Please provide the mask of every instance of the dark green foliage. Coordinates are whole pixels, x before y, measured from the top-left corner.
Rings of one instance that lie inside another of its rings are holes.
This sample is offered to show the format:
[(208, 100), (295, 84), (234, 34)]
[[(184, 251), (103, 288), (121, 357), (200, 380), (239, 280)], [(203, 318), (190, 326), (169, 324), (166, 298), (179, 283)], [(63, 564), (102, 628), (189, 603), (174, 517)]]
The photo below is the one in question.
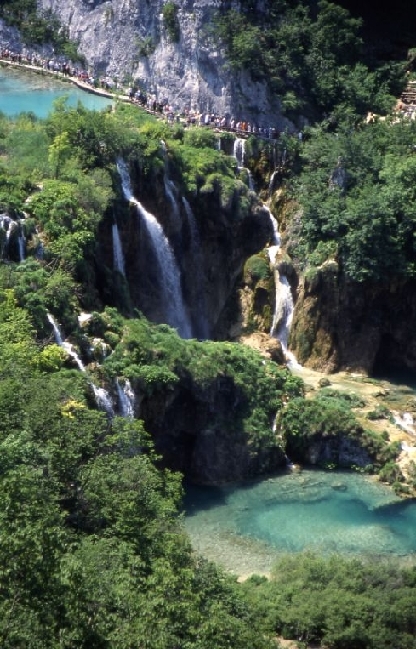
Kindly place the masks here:
[(180, 39), (180, 27), (178, 17), (178, 6), (172, 0), (168, 0), (163, 6), (162, 11), (164, 25), (168, 33), (169, 37), (172, 42), (178, 42)]
[(269, 260), (263, 255), (254, 255), (248, 259), (245, 265), (244, 272), (245, 277), (250, 278), (251, 281), (256, 282), (260, 280), (266, 280), (270, 279), (271, 272)]
[(247, 8), (241, 12), (235, 9), (224, 9), (217, 14), (214, 31), (227, 48), (228, 60), (232, 71), (248, 70), (254, 79), (266, 81), (272, 91), (280, 96), (283, 108), (291, 118), (306, 113), (316, 118), (325, 113), (331, 113), (336, 120), (342, 122), (349, 113), (363, 114), (368, 110), (386, 111), (392, 104), (392, 91), (397, 82), (395, 70), (386, 74), (386, 68), (371, 69), (360, 60), (363, 56), (362, 41), (359, 33), (360, 21), (351, 17), (348, 12), (337, 4), (323, 0), (317, 3), (300, 0), (294, 2), (268, 0), (261, 11)]
[[(183, 647), (198, 649), (202, 647), (271, 649), (271, 644), (260, 628), (252, 612), (235, 591), (232, 581), (211, 565), (196, 560), (181, 527), (177, 509), (181, 496), (181, 476), (155, 467), (156, 458), (141, 421), (113, 418), (110, 422), (104, 414), (90, 407), (91, 389), (84, 373), (52, 367), (45, 374), (43, 352), (33, 339), (34, 331), (26, 311), (16, 305), (12, 290), (0, 290), (0, 484), (0, 644), (4, 649), (82, 647), (124, 649)], [(102, 318), (111, 318), (114, 332), (120, 328), (119, 316), (110, 309)], [(90, 327), (103, 330), (96, 315)]]
[(365, 564), (358, 560), (350, 560), (335, 556), (327, 560), (306, 554), (281, 559), (275, 567), (271, 581), (250, 579), (243, 585), (248, 601), (256, 606), (266, 628), (285, 638), (295, 638), (305, 643), (315, 643), (333, 649), (390, 649), (394, 646), (412, 649), (416, 648), (416, 597), (414, 568), (402, 569), (381, 563)]
[(414, 240), (413, 234), (415, 221), (414, 181), (415, 165), (413, 146), (415, 127), (413, 122), (379, 123), (356, 129), (330, 134), (317, 130), (311, 140), (306, 143), (303, 151), (304, 167), (296, 192), (303, 208), (300, 239), (291, 252), (306, 266), (322, 263), (324, 257), (335, 259), (340, 263), (341, 269), (348, 278), (361, 282), (366, 280), (381, 281), (389, 277), (412, 277), (415, 271)]
[(110, 375), (125, 376), (133, 380), (138, 390), (148, 395), (157, 392), (169, 393), (181, 379), (191, 381), (197, 389), (208, 393), (216, 388), (219, 380), (230, 384), (236, 396), (236, 402), (224, 425), (231, 435), (233, 431), (247, 433), (252, 440), (264, 438), (272, 444), (277, 444), (271, 428), (271, 421), (286, 399), (303, 393), (302, 381), (293, 376), (285, 369), (280, 368), (274, 363), (267, 363), (254, 351), (239, 344), (186, 341), (179, 338), (175, 331), (164, 325), (153, 325), (143, 318), (125, 322), (122, 338), (109, 358), (103, 364), (104, 370)]
[[(340, 441), (347, 437), (358, 447), (365, 449), (371, 458), (373, 466), (378, 470), (397, 456), (400, 445), (394, 444), (389, 445), (384, 436), (365, 430), (357, 420), (351, 408), (360, 407), (364, 404), (353, 395), (329, 389), (323, 389), (316, 399), (295, 398), (291, 400), (280, 414), (278, 420), (278, 428), (286, 442), (287, 453), (295, 461), (303, 462), (307, 461), (309, 448), (317, 443), (326, 443), (338, 446)], [(338, 455), (334, 450), (334, 461)]]

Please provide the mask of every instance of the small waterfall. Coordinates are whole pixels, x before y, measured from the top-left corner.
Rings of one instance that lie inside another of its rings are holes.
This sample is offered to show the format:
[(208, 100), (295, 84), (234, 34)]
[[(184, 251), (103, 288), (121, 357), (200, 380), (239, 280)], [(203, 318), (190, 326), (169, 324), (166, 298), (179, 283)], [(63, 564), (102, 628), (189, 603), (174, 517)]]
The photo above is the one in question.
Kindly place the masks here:
[(248, 186), (251, 191), (255, 191), (254, 181), (250, 170), (244, 165), (245, 159), (245, 154), (246, 140), (242, 138), (237, 138), (234, 140), (233, 155), (237, 163), (237, 168), (238, 172), (245, 171), (248, 177)]
[(116, 386), (118, 399), (119, 409), (122, 417), (129, 419), (134, 419), (134, 403), (135, 397), (134, 392), (128, 379), (126, 379), (123, 386), (119, 383), (118, 378), (116, 381)]
[(191, 206), (184, 196), (182, 200), (187, 218), (190, 233), (191, 255), (193, 261), (194, 277), (197, 292), (196, 301), (196, 310), (198, 315), (197, 330), (197, 337), (205, 340), (209, 338), (209, 331), (206, 302), (204, 290), (205, 280), (203, 269), (203, 261), (201, 251), (201, 244), (197, 224)]
[(165, 175), (164, 182), (165, 194), (169, 201), (172, 207), (172, 215), (174, 220), (176, 224), (180, 224), (180, 208), (178, 202), (176, 198), (176, 188), (174, 182)]
[(270, 178), (268, 190), (268, 193), (269, 199), (271, 198), (274, 190), (275, 181), (278, 174), (279, 173), (277, 169), (275, 169), (272, 174)]
[(114, 410), (111, 398), (108, 392), (104, 388), (98, 387), (92, 382), (89, 382), (93, 390), (97, 407), (105, 412), (111, 419), (114, 415)]
[(290, 286), (288, 280), (284, 275), (280, 275), (280, 280), (277, 284), (276, 289), (276, 303), (270, 335), (277, 338), (281, 343), (285, 354), (287, 354), (288, 341), (290, 328), (293, 317), (293, 300)]
[[(298, 369), (301, 367), (297, 362), (294, 356), (288, 349), (288, 343), (290, 328), (292, 322), (294, 306), (291, 288), (286, 276), (282, 275), (274, 268), (275, 288), (275, 309), (270, 332), (270, 336), (278, 339), (282, 346), (289, 367)], [(272, 245), (269, 246), (268, 253), (270, 262), (273, 267), (275, 266), (277, 255), (280, 249), (281, 243), (281, 238), (278, 229), (278, 225), (276, 220), (269, 208), (265, 207), (268, 213), (273, 229)]]
[(245, 147), (246, 143), (244, 138), (237, 138), (234, 140), (233, 155), (236, 160), (238, 168), (240, 169), (244, 167), (245, 155)]
[(18, 228), (18, 224), (6, 214), (0, 214), (0, 227), (5, 233), (5, 239), (3, 244), (2, 253), (2, 258), (5, 259), (9, 258), (10, 248), (10, 239), (13, 232)]
[(52, 315), (48, 313), (47, 318), (52, 326), (56, 343), (58, 345), (64, 349), (67, 353), (75, 362), (80, 370), (80, 371), (85, 372), (86, 370), (84, 365), (81, 360), (79, 356), (73, 348), (71, 344), (65, 341), (61, 333), (60, 329)]
[(19, 256), (19, 261), (22, 262), (25, 260), (25, 252), (26, 242), (25, 238), (22, 233), (18, 238)]
[(182, 295), (180, 272), (169, 242), (155, 216), (146, 210), (142, 204), (135, 198), (132, 192), (128, 170), (126, 164), (119, 159), (117, 166), (121, 179), (125, 199), (135, 206), (149, 236), (150, 241), (156, 256), (160, 280), (160, 289), (162, 293), (166, 319), (167, 323), (178, 330), (179, 335), (183, 338), (190, 338), (192, 334)]
[(112, 226), (113, 257), (114, 268), (125, 277), (125, 267), (123, 251), (122, 244), (119, 233), (118, 226), (115, 221)]
[[(55, 340), (57, 345), (64, 349), (67, 353), (75, 362), (80, 371), (86, 373), (86, 369), (79, 356), (71, 344), (65, 341), (58, 325), (52, 315), (49, 312), (46, 317), (52, 326)], [(98, 387), (91, 381), (89, 381), (94, 393), (96, 403), (99, 409), (104, 410), (111, 418), (114, 414), (113, 406), (110, 395), (108, 393), (104, 388)]]

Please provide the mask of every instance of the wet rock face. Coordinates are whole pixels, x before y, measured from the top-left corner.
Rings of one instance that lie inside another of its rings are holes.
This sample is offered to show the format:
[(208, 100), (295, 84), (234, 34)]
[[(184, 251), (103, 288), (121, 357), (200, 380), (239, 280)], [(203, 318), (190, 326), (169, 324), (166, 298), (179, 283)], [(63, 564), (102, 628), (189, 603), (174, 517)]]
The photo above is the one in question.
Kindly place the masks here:
[(291, 333), (291, 348), (301, 363), (314, 369), (331, 372), (341, 370), (348, 370), (368, 373), (396, 368), (416, 369), (416, 336), (413, 323), (416, 317), (416, 285), (413, 280), (397, 284), (388, 281), (376, 284), (348, 282), (339, 272), (337, 265), (333, 262), (321, 267), (313, 277), (305, 278), (300, 287)]
[(162, 455), (164, 464), (170, 468), (181, 472), (194, 483), (210, 485), (236, 482), (270, 472), (285, 465), (286, 457), (278, 445), (252, 438), (236, 424), (236, 417), (244, 404), (244, 396), (240, 388), (236, 386), (230, 377), (219, 377), (203, 390), (196, 386), (187, 378), (182, 379), (171, 394), (162, 393), (142, 398), (140, 405), (140, 417), (144, 420), (146, 429), (150, 432), (155, 443), (157, 451)]
[[(39, 0), (40, 9), (52, 10), (69, 29), (70, 36), (79, 44), (80, 51), (87, 59), (92, 72), (97, 75), (105, 74), (122, 81), (137, 80), (161, 101), (165, 99), (175, 107), (233, 115), (238, 119), (256, 120), (260, 126), (272, 125), (281, 130), (290, 124), (281, 114), (278, 98), (271, 99), (264, 84), (253, 82), (247, 74), (231, 75), (227, 71), (223, 52), (211, 29), (215, 13), (222, 4), (217, 0), (175, 0), (179, 30), (179, 40), (173, 43), (163, 19), (163, 0), (48, 0)], [(232, 6), (240, 6), (237, 1)]]

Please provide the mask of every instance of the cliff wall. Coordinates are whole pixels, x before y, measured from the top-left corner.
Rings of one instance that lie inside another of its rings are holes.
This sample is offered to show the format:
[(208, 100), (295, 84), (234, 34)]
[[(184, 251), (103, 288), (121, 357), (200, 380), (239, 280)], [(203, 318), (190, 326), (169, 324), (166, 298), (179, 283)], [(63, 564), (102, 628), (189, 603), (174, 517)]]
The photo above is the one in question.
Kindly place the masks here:
[(72, 0), (39, 0), (40, 9), (52, 10), (69, 29), (70, 37), (78, 43), (80, 52), (85, 55), (92, 73), (96, 75), (107, 75), (129, 84), (132, 80), (139, 81), (143, 87), (160, 101), (166, 100), (176, 108), (212, 112), (256, 121), (261, 126), (272, 125), (280, 130), (291, 124), (281, 115), (279, 98), (270, 96), (264, 83), (254, 83), (246, 73), (233, 75), (227, 67), (224, 54), (211, 29), (214, 16), (221, 3), (217, 0), (176, 0), (179, 31), (178, 42), (172, 42), (163, 20), (163, 0)]

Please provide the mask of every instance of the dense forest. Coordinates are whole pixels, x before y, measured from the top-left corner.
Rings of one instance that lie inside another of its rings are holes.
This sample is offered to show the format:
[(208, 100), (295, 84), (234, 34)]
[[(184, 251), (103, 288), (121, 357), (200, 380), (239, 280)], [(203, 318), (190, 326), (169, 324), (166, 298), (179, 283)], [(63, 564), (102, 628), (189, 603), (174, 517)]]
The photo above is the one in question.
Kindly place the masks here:
[[(63, 99), (45, 121), (28, 112), (12, 120), (0, 115), (0, 197), (2, 262), (0, 266), (0, 619), (0, 645), (6, 649), (72, 648), (145, 649), (264, 649), (278, 646), (278, 637), (335, 648), (416, 648), (416, 568), (338, 558), (321, 559), (310, 555), (282, 558), (269, 579), (254, 576), (243, 584), (194, 553), (181, 523), (182, 477), (163, 456), (144, 420), (107, 410), (96, 394), (105, 387), (130, 384), (141, 401), (157, 410), (185, 385), (186, 397), (225, 389), (228, 407), (220, 422), (228, 437), (238, 439), (254, 453), (281, 463), (287, 450), (296, 461), (305, 462), (311, 441), (347, 438), (365, 453), (366, 463), (359, 470), (379, 473), (400, 492), (415, 488), (416, 470), (407, 485), (394, 462), (400, 447), (356, 417), (357, 400), (325, 387), (306, 399), (304, 383), (279, 364), (238, 343), (181, 339), (171, 326), (151, 323), (136, 307), (131, 287), (123, 274), (110, 267), (100, 247), (115, 218), (127, 221), (131, 208), (123, 195), (117, 164), (122, 158), (139, 185), (152, 195), (168, 159), (183, 196), (191, 202), (200, 225), (211, 209), (232, 209), (234, 230), (256, 207), (257, 200), (237, 171), (235, 161), (218, 149), (212, 130), (169, 125), (125, 104), (101, 113), (68, 107)], [(214, 28), (228, 49), (230, 72), (242, 66), (283, 96), (283, 106), (295, 123), (305, 123), (302, 144), (295, 133), (281, 136), (286, 156), (280, 175), (287, 232), (287, 249), (299, 270), (312, 279), (321, 265), (335, 259), (346, 279), (359, 284), (389, 276), (411, 278), (415, 270), (414, 229), (414, 122), (393, 118), (368, 124), (362, 119), (369, 110), (388, 114), (404, 84), (408, 62), (373, 60), (360, 34), (360, 21), (332, 3), (269, 1), (264, 14), (254, 13), (248, 0), (241, 11), (220, 11)], [(39, 28), (38, 40), (47, 40), (52, 17), (35, 18), (35, 3), (3, 2), (0, 17), (24, 29)], [(272, 174), (268, 146), (250, 138), (245, 152), (261, 195), (266, 196)], [(257, 256), (247, 263), (252, 275), (267, 276), (264, 258)], [(72, 346), (59, 345), (51, 323), (57, 323)], [(257, 473), (267, 472), (274, 464), (267, 460), (255, 466)], [(25, 259), (19, 259), (19, 238), (25, 237)]]

